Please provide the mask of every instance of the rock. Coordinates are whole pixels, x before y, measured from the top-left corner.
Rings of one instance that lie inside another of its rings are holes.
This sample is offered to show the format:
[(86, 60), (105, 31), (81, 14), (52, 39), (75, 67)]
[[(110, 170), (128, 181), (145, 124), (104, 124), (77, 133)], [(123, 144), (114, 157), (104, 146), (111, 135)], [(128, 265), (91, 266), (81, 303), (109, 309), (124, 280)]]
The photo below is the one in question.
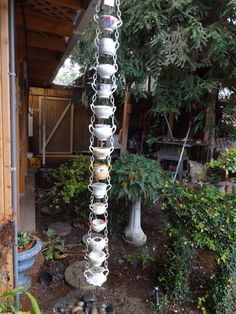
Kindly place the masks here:
[(107, 306), (106, 310), (107, 314), (115, 314), (115, 309), (113, 305), (108, 305), (110, 306)]
[(99, 313), (95, 305), (93, 305), (90, 311), (90, 314), (99, 314)]
[(102, 308), (99, 308), (98, 311), (99, 314), (107, 314), (107, 313), (106, 309)]
[(83, 307), (81, 306), (77, 306), (73, 307), (73, 308), (71, 312), (73, 314), (77, 313), (79, 311), (83, 311)]
[[(77, 261), (73, 263), (65, 270), (65, 279), (68, 284), (75, 288), (77, 288), (81, 290), (92, 290), (96, 289), (96, 286), (95, 286), (88, 284), (84, 275), (84, 271), (86, 267), (86, 261)], [(85, 299), (84, 302), (86, 302)]]
[(57, 214), (61, 212), (61, 208), (53, 208), (45, 206), (44, 208), (43, 206), (40, 210), (43, 215), (45, 215), (52, 216)]
[(78, 306), (82, 306), (83, 307), (84, 306), (84, 302), (82, 301), (79, 302), (75, 304)]
[(68, 223), (60, 222), (55, 222), (57, 223), (53, 223), (49, 225), (49, 228), (55, 230), (56, 234), (61, 237), (65, 237), (71, 233), (72, 228)]
[(86, 303), (91, 303), (96, 301), (96, 296), (91, 292), (89, 291), (85, 293), (83, 297), (83, 301)]

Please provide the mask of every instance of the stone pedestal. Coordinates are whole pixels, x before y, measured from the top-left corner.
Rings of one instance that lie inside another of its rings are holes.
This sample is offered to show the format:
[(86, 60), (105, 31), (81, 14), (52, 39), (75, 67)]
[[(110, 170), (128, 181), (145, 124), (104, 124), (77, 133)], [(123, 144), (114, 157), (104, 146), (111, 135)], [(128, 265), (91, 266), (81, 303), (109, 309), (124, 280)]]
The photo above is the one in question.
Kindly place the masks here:
[(133, 201), (130, 212), (130, 217), (128, 225), (125, 229), (124, 231), (124, 235), (123, 237), (124, 241), (135, 246), (141, 246), (145, 244), (147, 240), (147, 237), (143, 231), (141, 227), (141, 200), (139, 200), (134, 202)]

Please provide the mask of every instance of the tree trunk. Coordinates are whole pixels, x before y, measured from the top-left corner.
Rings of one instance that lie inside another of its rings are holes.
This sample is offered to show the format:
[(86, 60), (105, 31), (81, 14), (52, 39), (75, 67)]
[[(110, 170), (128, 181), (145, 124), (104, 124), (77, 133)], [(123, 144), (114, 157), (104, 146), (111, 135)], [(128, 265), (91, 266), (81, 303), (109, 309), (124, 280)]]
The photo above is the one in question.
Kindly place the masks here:
[(132, 202), (130, 213), (130, 216), (128, 225), (125, 229), (124, 234), (124, 240), (128, 243), (132, 244), (136, 246), (141, 246), (145, 244), (147, 240), (147, 236), (144, 233), (141, 227), (141, 199), (137, 200), (139, 201)]

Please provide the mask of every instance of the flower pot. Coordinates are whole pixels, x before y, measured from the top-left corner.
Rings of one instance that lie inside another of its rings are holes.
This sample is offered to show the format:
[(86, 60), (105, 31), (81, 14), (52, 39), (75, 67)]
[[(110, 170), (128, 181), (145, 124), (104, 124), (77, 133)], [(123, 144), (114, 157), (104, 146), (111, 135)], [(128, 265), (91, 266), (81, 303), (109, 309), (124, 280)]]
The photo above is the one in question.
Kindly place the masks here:
[(93, 111), (98, 119), (109, 119), (109, 118), (115, 111), (115, 107), (107, 106), (103, 105), (95, 106), (92, 105), (91, 107)]
[(101, 30), (106, 31), (113, 32), (117, 27), (121, 26), (121, 22), (115, 17), (111, 15), (101, 15), (99, 18), (98, 23)]
[(102, 180), (108, 179), (107, 178), (112, 167), (110, 165), (108, 166), (104, 164), (105, 165), (94, 164), (93, 168), (89, 170), (93, 170), (90, 172), (93, 172), (94, 176), (95, 177), (97, 181)]
[(95, 197), (96, 198), (100, 199), (104, 197), (106, 195), (107, 191), (107, 187), (108, 185), (104, 183), (99, 183), (99, 182), (97, 183), (93, 183), (92, 186), (93, 193)]
[(115, 66), (114, 66), (110, 64), (99, 64), (97, 67), (97, 71), (99, 75), (102, 79), (110, 79), (110, 78), (114, 73), (115, 75), (116, 70)]
[(119, 45), (118, 41), (117, 43), (110, 38), (102, 38), (99, 43), (99, 52), (100, 56), (109, 55), (114, 56), (116, 53), (117, 48), (118, 50)]
[(101, 265), (104, 261), (106, 257), (105, 251), (104, 253), (102, 250), (95, 250), (91, 251), (88, 255), (89, 259), (89, 261), (93, 266), (101, 266)]
[(94, 230), (96, 232), (101, 232), (107, 225), (107, 220), (99, 219), (95, 219), (91, 222), (91, 226), (92, 230)]
[(115, 124), (112, 128), (110, 125), (104, 124), (95, 124), (95, 127), (92, 127), (94, 126), (90, 124), (89, 127), (90, 132), (99, 140), (102, 141), (106, 141), (111, 135), (115, 133), (116, 129), (116, 128)]
[[(108, 269), (107, 271), (104, 267), (98, 266), (100, 267), (93, 266), (95, 267), (92, 267), (87, 270), (85, 270), (84, 274), (89, 284), (96, 286), (101, 286), (107, 279)], [(107, 273), (105, 276), (105, 272)]]
[(41, 251), (42, 247), (42, 243), (40, 240), (36, 240), (35, 243), (35, 245), (33, 247), (26, 251), (20, 252), (18, 254), (18, 269), (19, 273), (18, 280), (18, 284), (19, 286), (23, 285), (21, 286), (25, 286), (26, 291), (31, 285), (32, 281), (31, 276), (25, 275), (25, 271), (29, 270), (34, 264), (35, 260), (35, 256)]
[(103, 250), (105, 248), (106, 242), (104, 238), (100, 237), (94, 237), (90, 240), (92, 241), (88, 241), (89, 247), (92, 250)]
[(106, 148), (108, 147), (92, 147), (91, 150), (98, 160), (105, 160), (107, 156), (108, 156), (112, 153), (113, 149), (110, 147)]
[(96, 215), (103, 215), (105, 212), (108, 206), (107, 202), (106, 204), (101, 202), (96, 202), (98, 203), (95, 203), (91, 205), (90, 206), (91, 211)]

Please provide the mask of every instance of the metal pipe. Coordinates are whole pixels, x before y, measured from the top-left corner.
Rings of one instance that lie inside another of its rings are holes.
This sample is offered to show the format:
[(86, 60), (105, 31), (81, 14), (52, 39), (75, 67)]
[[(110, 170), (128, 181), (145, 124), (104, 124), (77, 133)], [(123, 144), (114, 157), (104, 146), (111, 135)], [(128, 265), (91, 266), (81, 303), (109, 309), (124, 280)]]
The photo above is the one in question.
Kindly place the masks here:
[[(14, 286), (17, 287), (18, 285), (18, 241), (17, 236), (18, 232), (17, 221), (17, 178), (16, 167), (17, 169), (16, 148), (17, 144), (16, 139), (16, 84), (15, 79), (16, 75), (15, 70), (15, 40), (14, 23), (14, 0), (9, 0), (9, 53), (10, 63), (9, 68), (10, 90), (10, 97), (11, 119), (11, 154), (12, 192), (12, 205), (14, 217), (14, 244), (13, 248), (14, 270)], [(16, 302), (20, 301), (19, 300), (19, 296), (16, 297)]]

